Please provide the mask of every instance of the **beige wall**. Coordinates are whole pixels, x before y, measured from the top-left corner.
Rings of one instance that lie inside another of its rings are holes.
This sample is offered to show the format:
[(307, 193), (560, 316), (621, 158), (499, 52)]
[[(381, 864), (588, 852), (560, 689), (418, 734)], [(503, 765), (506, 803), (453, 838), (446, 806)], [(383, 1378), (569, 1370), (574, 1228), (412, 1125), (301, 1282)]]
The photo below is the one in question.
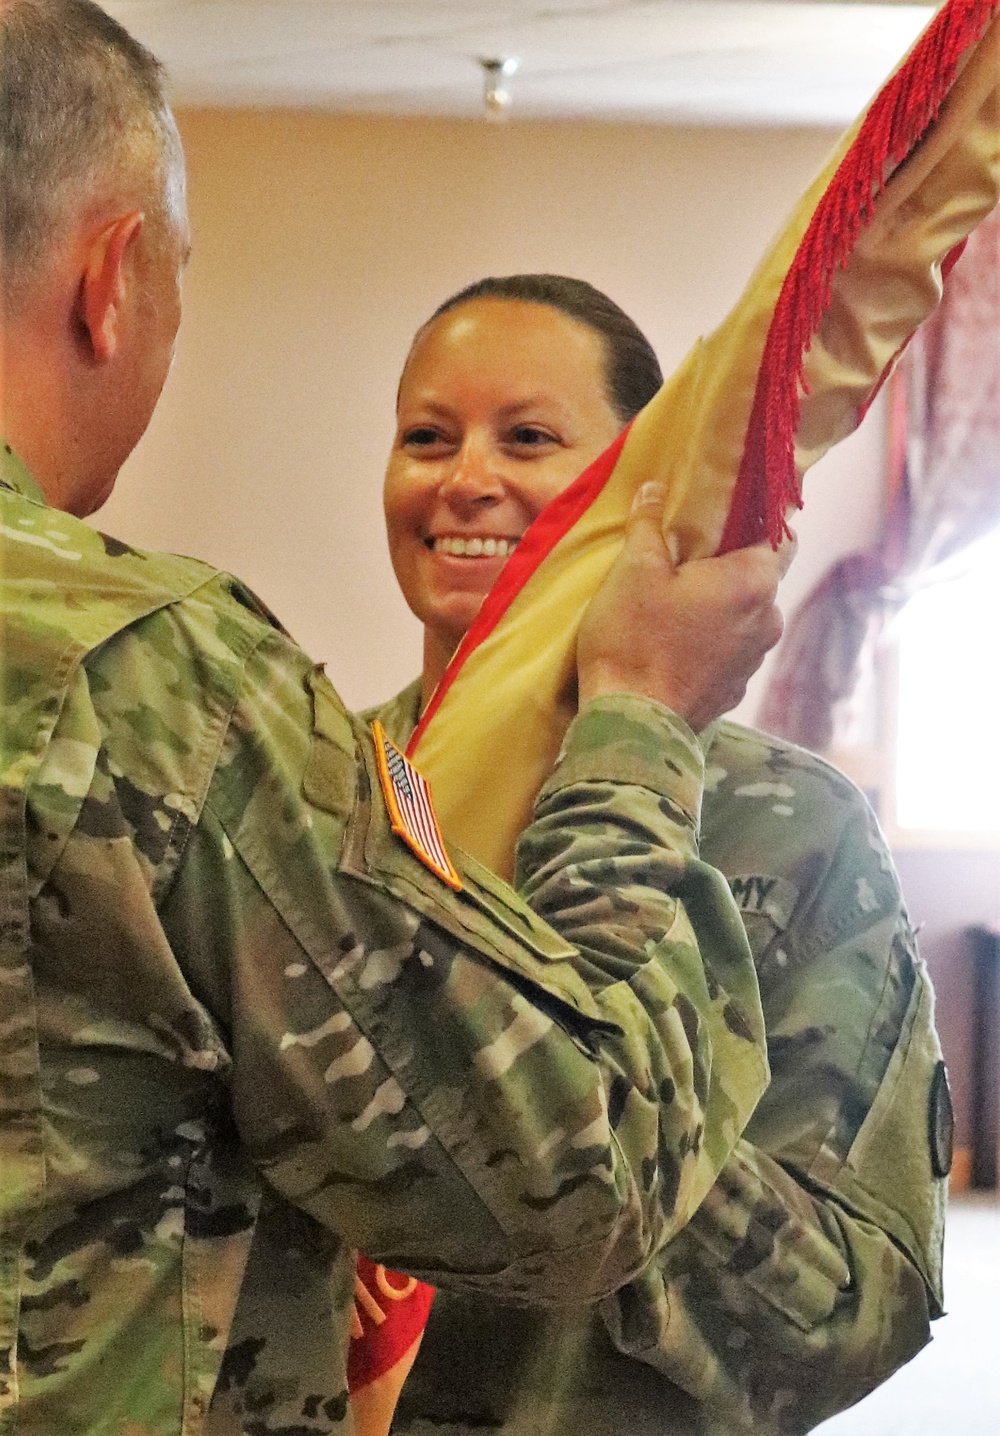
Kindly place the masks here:
[[(381, 533), (379, 483), (390, 435), (395, 379), (414, 329), (444, 295), (484, 273), (548, 269), (582, 275), (607, 290), (646, 328), (668, 370), (735, 299), (761, 249), (824, 156), (833, 136), (823, 132), (704, 130), (550, 123), (501, 126), (464, 122), (346, 118), (289, 112), (192, 112), (180, 116), (188, 156), (195, 249), (186, 284), (185, 315), (175, 367), (150, 431), (123, 473), (117, 492), (100, 517), (101, 526), (143, 545), (196, 553), (240, 573), (275, 609), (307, 649), (324, 660), (347, 701), (358, 706), (392, 692), (418, 669), (418, 630), (396, 593)], [(834, 455), (809, 486), (800, 555), (788, 584), (794, 601), (835, 553), (862, 543), (876, 521), (882, 437), (875, 414), (860, 435)]]

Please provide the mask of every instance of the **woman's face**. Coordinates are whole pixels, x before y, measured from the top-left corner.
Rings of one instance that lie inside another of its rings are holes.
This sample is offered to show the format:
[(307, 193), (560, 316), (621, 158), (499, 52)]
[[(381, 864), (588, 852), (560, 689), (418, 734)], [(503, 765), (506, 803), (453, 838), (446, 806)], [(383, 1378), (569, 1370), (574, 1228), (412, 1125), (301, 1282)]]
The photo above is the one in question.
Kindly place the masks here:
[(623, 427), (606, 393), (603, 340), (585, 325), (544, 304), (482, 297), (460, 305), (429, 325), (415, 343), (400, 382), (396, 432), (386, 474), (384, 500), (390, 553), (397, 578), (410, 608), (425, 625), (434, 647), (448, 656), (457, 646), (520, 537), (543, 507), (602, 453)]

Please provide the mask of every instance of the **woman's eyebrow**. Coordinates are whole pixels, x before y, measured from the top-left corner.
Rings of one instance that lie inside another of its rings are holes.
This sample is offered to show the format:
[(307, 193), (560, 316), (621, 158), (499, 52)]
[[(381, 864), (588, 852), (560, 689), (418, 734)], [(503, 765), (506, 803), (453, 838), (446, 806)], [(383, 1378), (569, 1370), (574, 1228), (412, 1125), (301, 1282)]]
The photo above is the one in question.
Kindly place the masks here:
[[(542, 410), (561, 419), (566, 418), (568, 412), (565, 405), (555, 396), (541, 392), (520, 397), (498, 406), (495, 412), (503, 421), (513, 419), (526, 412)], [(410, 422), (419, 422), (419, 415), (454, 419), (458, 412), (456, 408), (442, 401), (419, 395), (413, 395), (409, 402), (401, 409), (401, 413), (412, 417)]]
[(420, 412), (442, 417), (453, 417), (455, 411), (447, 405), (418, 396), (408, 408)]
[(505, 417), (514, 417), (526, 410), (542, 408), (550, 412), (554, 411), (561, 416), (565, 412), (564, 405), (553, 395), (542, 393), (537, 393), (513, 401), (500, 407), (498, 412)]

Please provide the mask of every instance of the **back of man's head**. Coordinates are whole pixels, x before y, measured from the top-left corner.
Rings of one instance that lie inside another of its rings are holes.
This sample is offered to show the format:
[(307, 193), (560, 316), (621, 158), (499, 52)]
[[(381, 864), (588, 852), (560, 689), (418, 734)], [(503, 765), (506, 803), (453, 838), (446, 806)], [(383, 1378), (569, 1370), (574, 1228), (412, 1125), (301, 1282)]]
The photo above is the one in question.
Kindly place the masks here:
[(91, 0), (0, 0), (0, 266), (3, 302), (13, 310), (32, 281), (42, 275), (55, 246), (78, 217), (126, 199), (145, 211), (150, 226), (170, 225), (182, 215), (184, 203), (183, 165), (178, 134), (163, 95), (161, 67), (154, 57)]

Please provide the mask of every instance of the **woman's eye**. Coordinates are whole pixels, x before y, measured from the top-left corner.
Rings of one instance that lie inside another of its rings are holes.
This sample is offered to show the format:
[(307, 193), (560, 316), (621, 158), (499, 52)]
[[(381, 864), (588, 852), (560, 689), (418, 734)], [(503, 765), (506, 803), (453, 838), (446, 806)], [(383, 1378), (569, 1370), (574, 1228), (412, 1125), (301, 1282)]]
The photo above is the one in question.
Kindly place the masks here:
[(511, 440), (515, 445), (527, 447), (536, 447), (557, 442), (555, 436), (550, 432), (536, 426), (524, 425), (514, 429), (511, 434)]
[(406, 446), (428, 447), (444, 441), (439, 431), (429, 426), (416, 426), (404, 432), (403, 441)]

